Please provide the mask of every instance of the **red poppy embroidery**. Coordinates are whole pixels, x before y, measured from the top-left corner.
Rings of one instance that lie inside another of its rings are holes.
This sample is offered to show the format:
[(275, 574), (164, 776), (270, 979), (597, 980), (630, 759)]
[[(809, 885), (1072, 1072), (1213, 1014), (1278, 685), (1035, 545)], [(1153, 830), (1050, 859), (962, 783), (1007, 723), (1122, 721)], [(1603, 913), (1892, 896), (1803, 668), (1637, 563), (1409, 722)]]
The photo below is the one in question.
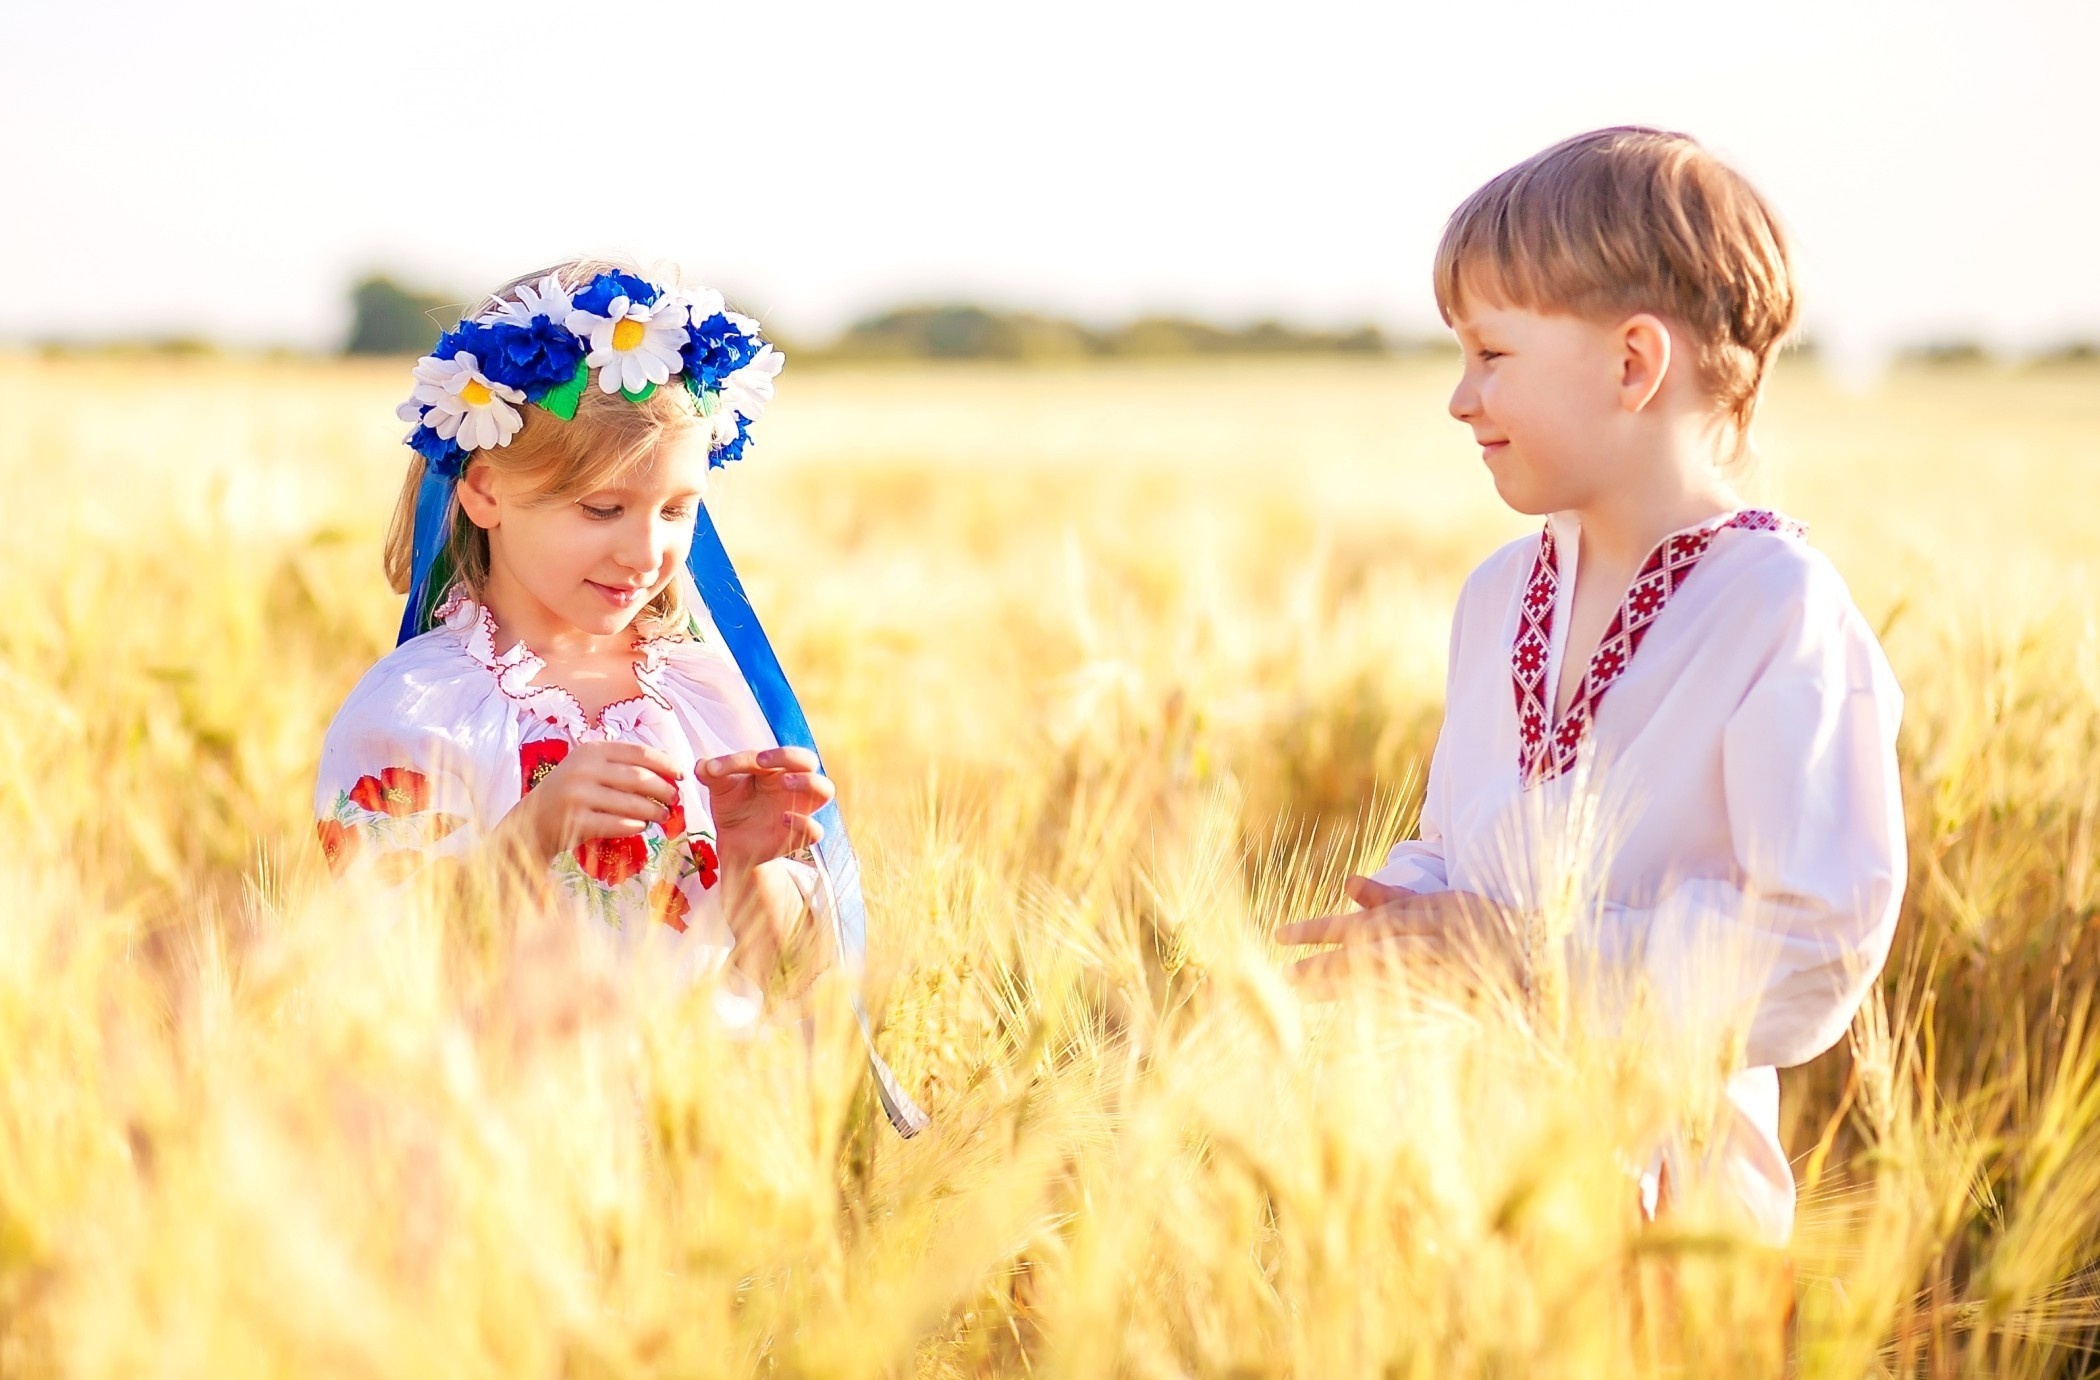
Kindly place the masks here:
[(386, 767), (376, 776), (361, 776), (348, 793), (351, 801), (369, 812), (382, 813), (392, 818), (404, 818), (421, 812), (430, 806), (430, 788), (428, 778), (421, 773), (403, 767)]
[(659, 825), (667, 839), (675, 840), (686, 834), (686, 819), (681, 796), (674, 800), (666, 817)]
[(1649, 554), (1600, 641), (1562, 721), (1550, 728), (1547, 676), (1554, 613), (1559, 585), (1557, 550), (1550, 523), (1543, 534), (1520, 607), (1520, 625), (1512, 648), (1511, 663), (1518, 724), (1520, 777), (1527, 787), (1557, 777), (1574, 765), (1606, 692), (1625, 672), (1650, 627), (1708, 549), (1720, 529), (1770, 531), (1796, 540), (1806, 535), (1805, 525), (1767, 510), (1747, 510), (1705, 528), (1669, 536)]
[(712, 841), (704, 837), (697, 837), (691, 840), (691, 853), (696, 866), (698, 876), (703, 889), (712, 889), (719, 881), (719, 857)]
[(677, 932), (684, 933), (688, 927), (686, 917), (690, 911), (690, 903), (670, 879), (659, 882), (652, 890), (649, 899), (650, 911), (657, 921), (668, 926)]
[(587, 839), (574, 850), (577, 864), (584, 873), (607, 887), (616, 889), (643, 871), (649, 860), (647, 844), (643, 836), (638, 834), (617, 838)]
[(320, 819), (316, 824), (319, 842), (332, 874), (341, 875), (355, 858), (361, 840), (355, 829), (332, 819)]
[(565, 738), (553, 737), (536, 740), (522, 744), (520, 751), (522, 793), (529, 793), (558, 765), (565, 760), (572, 746)]

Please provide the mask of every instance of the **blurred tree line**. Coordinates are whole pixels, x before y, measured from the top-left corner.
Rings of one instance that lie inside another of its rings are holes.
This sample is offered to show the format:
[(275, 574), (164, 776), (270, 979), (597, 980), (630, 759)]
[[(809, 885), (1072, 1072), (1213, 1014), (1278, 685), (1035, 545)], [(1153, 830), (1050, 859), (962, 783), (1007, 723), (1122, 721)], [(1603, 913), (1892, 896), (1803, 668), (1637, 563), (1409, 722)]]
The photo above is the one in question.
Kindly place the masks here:
[[(858, 360), (971, 359), (1037, 361), (1099, 357), (1277, 354), (1387, 354), (1397, 348), (1375, 324), (1340, 330), (1305, 329), (1270, 320), (1235, 328), (1183, 317), (1149, 316), (1109, 328), (1093, 328), (1063, 317), (994, 309), (972, 304), (906, 306), (858, 320), (828, 347), (793, 341), (796, 356)], [(352, 323), (343, 350), (351, 355), (420, 354), (462, 315), (458, 298), (405, 286), (387, 274), (372, 274), (351, 287)]]
[[(829, 345), (772, 337), (799, 360), (996, 360), (1034, 362), (1102, 358), (1315, 354), (1372, 356), (1451, 348), (1444, 338), (1395, 340), (1372, 323), (1344, 329), (1314, 329), (1268, 320), (1236, 327), (1180, 316), (1152, 315), (1109, 327), (1096, 327), (1059, 316), (954, 303), (899, 307), (857, 320)], [(409, 286), (384, 273), (373, 273), (351, 287), (352, 322), (343, 350), (350, 355), (417, 355), (428, 350), (438, 334), (456, 323), (464, 310), (461, 297)], [(1931, 365), (1977, 365), (1996, 357), (1978, 341), (1954, 339), (1917, 344), (1897, 352), (1898, 363)], [(2100, 343), (2074, 339), (2024, 357), (2036, 364), (2090, 364), (2100, 359)], [(165, 352), (209, 352), (208, 341), (154, 342)], [(1798, 356), (1814, 357), (1816, 343), (1805, 338), (1791, 347)]]
[(351, 287), (352, 323), (343, 352), (352, 355), (422, 354), (430, 349), (437, 335), (456, 324), (464, 311), (461, 303), (444, 295), (403, 286), (385, 273), (374, 273)]
[(1211, 355), (1334, 354), (1380, 355), (1392, 352), (1397, 346), (1372, 323), (1341, 330), (1308, 329), (1266, 319), (1240, 328), (1176, 316), (1148, 316), (1108, 328), (1094, 328), (1067, 318), (1024, 312), (1005, 312), (968, 303), (903, 307), (863, 319), (851, 325), (825, 353), (841, 359), (995, 359), (1029, 361), (1112, 356), (1125, 357)]

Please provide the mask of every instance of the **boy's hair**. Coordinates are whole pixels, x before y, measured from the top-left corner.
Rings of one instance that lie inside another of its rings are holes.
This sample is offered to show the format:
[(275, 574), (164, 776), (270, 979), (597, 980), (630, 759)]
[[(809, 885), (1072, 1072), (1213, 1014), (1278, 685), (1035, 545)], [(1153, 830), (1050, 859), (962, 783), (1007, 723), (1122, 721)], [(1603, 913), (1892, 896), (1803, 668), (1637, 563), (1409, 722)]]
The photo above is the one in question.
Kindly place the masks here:
[[(508, 445), (474, 450), (468, 465), (484, 464), (528, 479), (546, 501), (571, 500), (617, 480), (662, 445), (699, 424), (699, 415), (686, 387), (657, 388), (639, 404), (592, 386), (583, 389), (573, 418), (564, 420), (532, 407), (524, 407), (525, 423)], [(449, 505), (445, 553), (452, 578), (478, 600), (484, 597), (490, 561), (488, 536), (455, 501)], [(408, 593), (411, 576), (415, 507), (426, 464), (418, 454), (411, 461), (386, 537), (383, 566), (395, 593)], [(572, 291), (611, 270), (640, 274), (638, 266), (620, 260), (579, 259), (538, 270), (504, 284), (466, 315), (478, 316), (516, 298), (516, 288), (556, 275)], [(688, 579), (682, 571), (637, 617), (637, 625), (647, 631), (674, 636), (685, 632), (689, 624)]]
[(1796, 320), (1798, 307), (1785, 236), (1769, 208), (1748, 181), (1686, 135), (1630, 125), (1573, 136), (1506, 170), (1471, 195), (1450, 217), (1437, 250), (1434, 269), (1435, 297), (1447, 324), (1471, 294), (1500, 305), (1600, 319), (1648, 311), (1664, 316), (1692, 334), (1699, 372), (1741, 441), (1753, 418), (1767, 366)]

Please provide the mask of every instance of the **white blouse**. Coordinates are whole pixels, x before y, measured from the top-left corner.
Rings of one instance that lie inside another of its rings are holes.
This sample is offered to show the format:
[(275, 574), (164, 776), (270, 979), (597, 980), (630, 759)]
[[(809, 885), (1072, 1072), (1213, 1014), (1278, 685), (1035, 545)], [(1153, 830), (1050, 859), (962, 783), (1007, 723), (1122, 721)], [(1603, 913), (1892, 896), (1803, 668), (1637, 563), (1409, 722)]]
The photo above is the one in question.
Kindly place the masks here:
[(337, 873), (369, 868), (387, 881), (404, 878), (433, 856), (459, 856), (471, 851), (575, 744), (605, 739), (659, 748), (686, 770), (673, 816), (626, 838), (591, 840), (554, 860), (552, 878), (577, 908), (617, 934), (617, 946), (684, 980), (717, 968), (733, 943), (719, 903), (719, 861), (708, 793), (690, 773), (703, 758), (777, 743), (734, 662), (712, 639), (652, 638), (637, 642), (639, 694), (589, 716), (566, 690), (534, 683), (545, 662), (520, 643), (498, 652), (493, 615), (459, 592), (439, 612), (440, 625), (398, 647), (364, 675), (336, 714), (323, 743), (316, 795), (317, 828), (323, 849)]
[(1569, 934), (1570, 977), (1608, 1013), (1635, 979), (1665, 1026), (1740, 1042), (1742, 1068), (1727, 1082), (1728, 1107), (1699, 1165), (1680, 1143), (1668, 1151), (1673, 1181), (1713, 1174), (1772, 1242), (1791, 1234), (1795, 1184), (1777, 1133), (1778, 1067), (1804, 1063), (1839, 1041), (1886, 959), (1905, 883), (1905, 840), (1895, 750), (1902, 696), (1875, 638), (1831, 563), (1803, 542), (1799, 526), (1770, 513), (1746, 512), (1700, 524), (1665, 539), (1641, 568), (1563, 720), (1551, 722), (1579, 553), (1580, 525), (1568, 514), (1490, 556), (1465, 582), (1453, 622), (1444, 723), (1434, 752), (1417, 840), (1398, 845), (1375, 880), (1416, 892), (1473, 891), (1522, 911), (1539, 911), (1573, 884), (1591, 897)]

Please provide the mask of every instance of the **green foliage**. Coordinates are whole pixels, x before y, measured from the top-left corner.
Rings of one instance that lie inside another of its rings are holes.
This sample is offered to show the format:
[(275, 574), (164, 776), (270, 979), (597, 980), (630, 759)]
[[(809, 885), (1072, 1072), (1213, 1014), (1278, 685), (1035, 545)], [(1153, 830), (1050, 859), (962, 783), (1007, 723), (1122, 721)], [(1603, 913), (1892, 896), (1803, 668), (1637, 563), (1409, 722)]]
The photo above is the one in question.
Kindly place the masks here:
[(1372, 323), (1341, 330), (1303, 328), (1268, 319), (1238, 328), (1186, 317), (1151, 315), (1112, 327), (1094, 328), (1066, 318), (1027, 312), (1005, 312), (973, 304), (905, 306), (863, 319), (850, 327), (827, 353), (841, 359), (980, 359), (1026, 361), (1051, 361), (1095, 357), (1157, 357), (1304, 354), (1384, 355), (1396, 346)]
[(352, 287), (353, 322), (343, 352), (353, 355), (420, 354), (428, 350), (437, 335), (455, 325), (462, 315), (459, 303), (439, 294), (405, 287), (385, 274), (372, 274)]

